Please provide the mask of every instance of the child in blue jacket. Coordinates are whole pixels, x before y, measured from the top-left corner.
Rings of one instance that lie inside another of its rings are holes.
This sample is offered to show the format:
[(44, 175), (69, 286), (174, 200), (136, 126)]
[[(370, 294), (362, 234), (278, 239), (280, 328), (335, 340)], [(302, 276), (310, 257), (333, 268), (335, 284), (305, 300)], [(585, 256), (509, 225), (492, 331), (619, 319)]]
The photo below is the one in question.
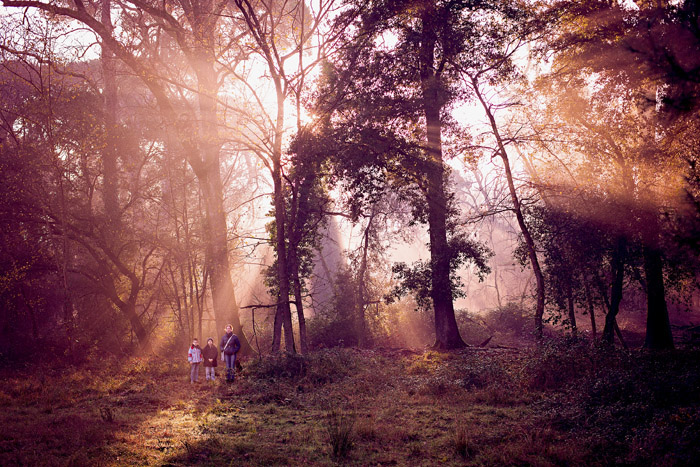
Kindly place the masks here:
[(191, 365), (190, 378), (191, 384), (197, 382), (198, 382), (198, 371), (200, 363), (203, 362), (202, 351), (198, 343), (198, 339), (194, 338), (191, 347), (189, 348), (188, 355), (188, 361)]

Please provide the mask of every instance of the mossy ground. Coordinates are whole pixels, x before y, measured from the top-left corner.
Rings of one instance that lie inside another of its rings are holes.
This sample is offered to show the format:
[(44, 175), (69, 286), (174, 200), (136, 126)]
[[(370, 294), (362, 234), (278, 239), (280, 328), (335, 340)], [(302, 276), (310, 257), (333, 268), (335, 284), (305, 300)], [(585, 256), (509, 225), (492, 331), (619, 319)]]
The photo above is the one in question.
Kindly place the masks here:
[[(100, 367), (37, 371), (4, 370), (5, 381), (0, 398), (0, 465), (523, 465), (642, 464), (655, 459), (664, 464), (691, 463), (698, 450), (690, 443), (674, 450), (665, 444), (670, 439), (693, 440), (700, 428), (697, 354), (675, 354), (687, 364), (658, 368), (668, 358), (640, 357), (615, 369), (613, 365), (584, 356), (573, 374), (552, 359), (556, 349), (543, 359), (540, 352), (494, 349), (469, 349), (453, 353), (333, 349), (301, 357), (282, 356), (249, 361), (233, 386), (224, 382), (189, 384), (187, 364), (133, 359)], [(654, 399), (654, 391), (668, 392), (668, 388), (652, 385), (635, 396), (636, 389), (623, 405), (595, 384), (608, 384), (609, 391), (622, 390), (618, 380), (608, 381), (608, 376), (616, 374), (639, 387), (633, 368), (656, 367), (663, 377), (657, 382), (684, 386), (677, 401)], [(648, 402), (642, 417), (623, 426), (628, 439), (607, 439), (620, 429), (615, 419), (626, 410), (639, 415), (641, 400)], [(547, 371), (559, 378), (547, 379), (542, 365), (555, 365)], [(595, 374), (590, 373), (591, 360), (595, 362)]]

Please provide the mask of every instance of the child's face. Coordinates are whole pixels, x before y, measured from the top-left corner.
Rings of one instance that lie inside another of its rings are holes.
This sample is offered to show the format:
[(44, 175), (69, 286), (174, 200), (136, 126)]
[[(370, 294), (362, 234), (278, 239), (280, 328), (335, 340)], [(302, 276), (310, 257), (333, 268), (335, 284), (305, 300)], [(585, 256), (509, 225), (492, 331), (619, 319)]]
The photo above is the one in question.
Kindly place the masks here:
[(213, 346), (213, 341), (214, 340), (210, 339), (207, 341), (207, 345), (211, 346), (212, 344)]
[(196, 346), (198, 345), (198, 340), (196, 339), (193, 340), (193, 345)]

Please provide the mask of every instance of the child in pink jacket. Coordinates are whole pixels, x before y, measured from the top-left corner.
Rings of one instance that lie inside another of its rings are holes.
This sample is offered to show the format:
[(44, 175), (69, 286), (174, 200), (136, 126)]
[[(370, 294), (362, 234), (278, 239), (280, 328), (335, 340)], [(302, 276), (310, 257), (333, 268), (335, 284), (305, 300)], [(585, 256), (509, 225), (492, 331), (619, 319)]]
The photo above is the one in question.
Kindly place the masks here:
[(202, 351), (198, 343), (198, 339), (194, 338), (191, 347), (189, 348), (188, 355), (188, 361), (191, 365), (190, 378), (191, 384), (198, 382), (198, 376), (199, 366), (203, 359), (202, 355)]

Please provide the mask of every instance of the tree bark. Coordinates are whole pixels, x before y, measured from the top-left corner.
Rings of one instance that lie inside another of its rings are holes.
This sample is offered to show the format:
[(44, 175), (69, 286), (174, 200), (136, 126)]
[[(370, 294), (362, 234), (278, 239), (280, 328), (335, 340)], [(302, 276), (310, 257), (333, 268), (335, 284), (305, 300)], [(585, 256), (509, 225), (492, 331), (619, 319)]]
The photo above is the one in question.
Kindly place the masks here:
[(438, 349), (451, 349), (462, 348), (466, 346), (460, 335), (455, 316), (452, 286), (450, 278), (450, 254), (447, 236), (447, 221), (448, 209), (445, 188), (446, 170), (443, 158), (441, 139), (442, 119), (441, 121), (442, 99), (440, 76), (436, 73), (435, 52), (437, 37), (431, 25), (432, 8), (427, 6), (421, 17), (423, 34), (419, 55), (419, 64), (424, 116), (426, 120), (428, 167), (426, 171), (427, 185), (428, 224), (429, 229), (431, 264), (431, 296), (434, 310), (436, 339), (434, 347)]
[(285, 347), (286, 352), (296, 353), (291, 320), (291, 311), (289, 302), (290, 296), (290, 284), (287, 260), (286, 222), (286, 209), (283, 188), (280, 159), (276, 158), (273, 161), (274, 204), (276, 229), (275, 234), (275, 242), (277, 253), (277, 270), (278, 290), (277, 303), (273, 331), (272, 352), (280, 352), (282, 333), (284, 329)]
[(234, 286), (230, 274), (230, 267), (228, 255), (227, 229), (224, 208), (219, 164), (217, 152), (215, 163), (207, 164), (207, 171), (200, 171), (198, 176), (205, 206), (205, 223), (206, 261), (211, 280), (212, 299), (214, 308), (217, 330), (222, 333), (227, 324), (231, 324), (234, 332), (240, 339), (243, 355), (251, 353), (252, 349), (242, 330)]
[(673, 340), (667, 306), (665, 298), (665, 292), (663, 276), (663, 261), (660, 251), (652, 247), (645, 246), (643, 252), (647, 291), (647, 313), (646, 334), (644, 347), (655, 350), (660, 350), (673, 349), (674, 345)]

